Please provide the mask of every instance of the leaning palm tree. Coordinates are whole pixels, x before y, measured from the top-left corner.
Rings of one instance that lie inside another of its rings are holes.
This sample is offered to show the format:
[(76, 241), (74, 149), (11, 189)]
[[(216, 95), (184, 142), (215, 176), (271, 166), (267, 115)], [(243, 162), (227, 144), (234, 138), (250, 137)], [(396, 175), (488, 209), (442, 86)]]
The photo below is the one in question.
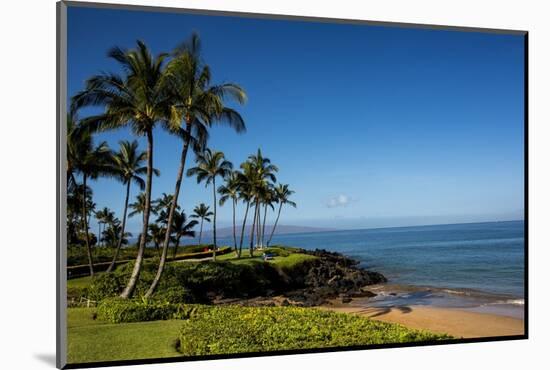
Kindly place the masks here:
[(236, 172), (231, 172), (225, 180), (225, 184), (220, 186), (218, 189), (218, 192), (221, 196), (219, 202), (220, 206), (223, 206), (230, 198), (232, 202), (233, 228), (233, 235), (235, 252), (238, 254), (237, 240), (236, 235), (236, 207), (239, 197), (239, 192), (241, 184), (238, 176)]
[(172, 227), (175, 239), (175, 243), (174, 247), (173, 258), (176, 258), (179, 245), (182, 237), (195, 237), (195, 231), (192, 229), (199, 223), (195, 219), (188, 222), (186, 214), (183, 211), (174, 213), (174, 223)]
[[(125, 232), (130, 191), (132, 182), (142, 190), (145, 188), (145, 182), (141, 176), (147, 173), (147, 169), (144, 163), (147, 158), (147, 152), (138, 150), (138, 143), (135, 139), (134, 141), (119, 141), (119, 151), (113, 154), (111, 162), (114, 170), (116, 174), (115, 178), (126, 186), (125, 200), (124, 204), (122, 222), (120, 230), (120, 236), (119, 240), (116, 244), (116, 249), (112, 261), (106, 272), (111, 272), (114, 268), (122, 246)], [(153, 173), (158, 177), (160, 173), (157, 169), (153, 169)]]
[(161, 277), (165, 264), (172, 225), (184, 172), (188, 149), (191, 143), (196, 153), (201, 152), (206, 145), (208, 134), (208, 128), (214, 123), (221, 123), (226, 124), (233, 128), (239, 133), (245, 131), (245, 124), (239, 113), (225, 105), (225, 101), (232, 100), (242, 104), (246, 101), (246, 94), (241, 87), (233, 83), (226, 83), (218, 85), (211, 84), (211, 69), (201, 61), (201, 47), (198, 35), (194, 33), (189, 40), (181, 45), (175, 50), (173, 58), (167, 66), (166, 71), (168, 89), (173, 100), (172, 112), (176, 119), (171, 122), (177, 123), (167, 127), (170, 132), (175, 134), (183, 139), (183, 144), (174, 192), (174, 201), (168, 213), (166, 232), (162, 256), (156, 276), (145, 296), (150, 296), (154, 291)]
[(189, 176), (196, 176), (197, 180), (197, 183), (205, 182), (206, 187), (210, 184), (212, 184), (213, 192), (213, 253), (213, 260), (216, 260), (217, 239), (216, 238), (216, 201), (216, 177), (220, 177), (225, 178), (231, 171), (233, 166), (230, 162), (226, 160), (223, 152), (206, 149), (203, 154), (198, 154), (196, 160), (197, 166), (189, 169), (186, 174)]
[(82, 123), (76, 123), (72, 120), (68, 121), (67, 144), (67, 160), (68, 176), (71, 180), (71, 184), (76, 184), (76, 175), (79, 174), (82, 176), (82, 226), (84, 230), (85, 241), (87, 252), (90, 274), (92, 277), (94, 275), (92, 254), (89, 231), (87, 203), (87, 183), (88, 179), (95, 179), (100, 176), (107, 174), (110, 170), (107, 166), (110, 155), (110, 150), (106, 142), (101, 142), (98, 146), (94, 146), (91, 130), (84, 127)]
[(147, 46), (141, 41), (137, 41), (137, 48), (132, 50), (124, 50), (118, 47), (112, 48), (107, 54), (122, 66), (123, 74), (105, 73), (97, 75), (87, 80), (85, 90), (74, 96), (71, 107), (73, 111), (83, 106), (101, 106), (105, 108), (103, 113), (85, 119), (84, 123), (93, 130), (104, 131), (129, 126), (136, 135), (147, 137), (147, 163), (143, 225), (136, 258), (133, 270), (121, 297), (126, 298), (131, 297), (137, 284), (142, 267), (149, 221), (153, 171), (153, 131), (157, 123), (169, 121), (172, 116), (170, 112), (171, 108), (169, 96), (167, 94), (163, 69), (164, 64), (167, 54), (163, 54), (153, 57)]
[(290, 200), (289, 199), (291, 195), (295, 193), (294, 191), (290, 190), (288, 184), (280, 184), (274, 189), (275, 193), (275, 200), (279, 205), (278, 214), (274, 226), (273, 226), (269, 240), (267, 242), (267, 246), (269, 247), (276, 228), (278, 223), (281, 212), (283, 205), (287, 204), (295, 208), (296, 208), (296, 203)]
[(208, 206), (203, 203), (201, 203), (193, 209), (193, 214), (189, 217), (193, 218), (200, 219), (200, 228), (198, 242), (199, 246), (201, 243), (203, 227), (203, 222), (206, 221), (209, 223), (211, 222), (210, 216), (214, 215), (213, 214), (213, 213)]

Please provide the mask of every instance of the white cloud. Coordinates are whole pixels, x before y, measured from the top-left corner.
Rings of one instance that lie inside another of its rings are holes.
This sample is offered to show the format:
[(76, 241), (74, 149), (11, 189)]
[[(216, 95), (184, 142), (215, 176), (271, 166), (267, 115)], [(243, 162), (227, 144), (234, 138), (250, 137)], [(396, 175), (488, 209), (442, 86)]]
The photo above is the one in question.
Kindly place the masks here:
[(344, 194), (339, 194), (339, 195), (329, 198), (326, 204), (329, 208), (341, 207), (345, 207), (349, 205), (353, 200), (352, 198)]

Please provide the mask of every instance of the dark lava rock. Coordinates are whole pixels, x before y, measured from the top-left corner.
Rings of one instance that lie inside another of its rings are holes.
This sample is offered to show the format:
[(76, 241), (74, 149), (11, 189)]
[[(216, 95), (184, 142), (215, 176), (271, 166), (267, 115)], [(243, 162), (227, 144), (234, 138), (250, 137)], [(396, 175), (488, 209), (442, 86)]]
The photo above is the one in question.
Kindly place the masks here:
[(371, 298), (377, 296), (377, 294), (372, 292), (368, 290), (361, 289), (359, 292), (355, 292), (352, 296), (358, 298)]
[(350, 295), (346, 294), (343, 294), (340, 296), (342, 303), (348, 303), (352, 301), (352, 297)]

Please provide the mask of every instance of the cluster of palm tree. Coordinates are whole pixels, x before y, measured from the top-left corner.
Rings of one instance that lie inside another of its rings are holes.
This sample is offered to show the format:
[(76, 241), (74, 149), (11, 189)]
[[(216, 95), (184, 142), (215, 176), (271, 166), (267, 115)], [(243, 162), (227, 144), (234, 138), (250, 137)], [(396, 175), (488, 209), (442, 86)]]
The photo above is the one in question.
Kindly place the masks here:
[[(264, 157), (260, 149), (240, 165), (240, 170), (233, 170), (233, 164), (226, 159), (224, 153), (207, 148), (202, 153), (198, 153), (196, 159), (196, 166), (188, 170), (187, 176), (196, 176), (197, 183), (205, 183), (206, 188), (211, 184), (213, 199), (213, 212), (210, 212), (209, 207), (202, 203), (195, 209), (193, 217), (201, 219), (201, 230), (200, 235), (202, 235), (202, 221), (206, 219), (210, 223), (209, 217), (213, 215), (213, 259), (216, 259), (217, 240), (216, 229), (217, 207), (217, 194), (220, 194), (219, 205), (223, 206), (227, 201), (231, 200), (232, 210), (233, 242), (237, 257), (241, 258), (246, 225), (250, 209), (253, 209), (252, 225), (249, 234), (250, 243), (249, 254), (253, 257), (255, 247), (269, 246), (278, 223), (283, 205), (297, 206), (289, 198), (294, 193), (287, 184), (277, 184), (275, 174), (279, 171), (269, 158)], [(265, 233), (268, 209), (274, 209), (274, 204), (279, 204), (277, 217), (267, 240)], [(246, 205), (238, 244), (237, 240), (237, 231), (236, 212), (237, 206), (241, 201)], [(223, 184), (216, 188), (216, 181), (218, 177), (224, 180)]]
[[(125, 50), (114, 46), (107, 55), (120, 64), (123, 73), (102, 73), (87, 79), (85, 88), (74, 96), (71, 103), (71, 117), (68, 121), (67, 172), (68, 182), (76, 185), (76, 173), (82, 176), (83, 193), (82, 223), (86, 236), (86, 245), (91, 275), (93, 275), (93, 265), (86, 207), (86, 179), (104, 176), (115, 176), (110, 165), (100, 157), (106, 151), (106, 142), (94, 147), (92, 137), (94, 133), (127, 127), (137, 136), (144, 136), (147, 141), (147, 151), (138, 158), (147, 162), (144, 167), (145, 179), (139, 185), (144, 185), (143, 224), (138, 245), (138, 251), (133, 271), (121, 297), (131, 297), (139, 278), (148, 234), (151, 209), (152, 178), (154, 173), (153, 158), (154, 132), (159, 126), (182, 140), (181, 158), (172, 202), (167, 212), (166, 228), (158, 273), (147, 295), (152, 294), (162, 273), (171, 236), (175, 213), (189, 147), (198, 152), (204, 149), (208, 136), (208, 130), (214, 122), (227, 123), (241, 133), (245, 128), (244, 121), (236, 111), (226, 106), (224, 101), (231, 99), (244, 104), (246, 96), (242, 88), (235, 84), (228, 83), (217, 85), (212, 85), (210, 68), (202, 62), (200, 55), (200, 41), (195, 33), (189, 41), (181, 44), (170, 54), (162, 53), (154, 57), (143, 41), (137, 41), (137, 49)], [(92, 115), (75, 122), (76, 112), (85, 106), (99, 106), (104, 108), (100, 114)], [(126, 185), (134, 180), (126, 178)]]
[[(122, 220), (116, 222), (101, 211), (95, 215), (104, 227), (103, 242), (115, 244), (115, 251), (109, 271), (113, 268), (128, 234), (125, 230), (127, 218), (141, 213), (142, 223), (133, 270), (121, 297), (128, 298), (132, 296), (140, 276), (146, 245), (151, 242), (157, 247), (160, 259), (156, 275), (146, 295), (152, 295), (161, 278), (166, 263), (169, 244), (173, 243), (175, 257), (181, 237), (194, 235), (193, 228), (198, 224), (197, 220), (188, 220), (178, 203), (189, 148), (196, 154), (196, 166), (187, 171), (187, 175), (196, 177), (198, 181), (212, 186), (213, 200), (213, 212), (204, 204), (199, 205), (191, 218), (200, 219), (200, 241), (204, 221), (213, 221), (214, 259), (217, 247), (216, 229), (217, 195), (219, 190), (221, 206), (230, 198), (233, 205), (234, 247), (241, 257), (243, 232), (237, 249), (235, 215), (237, 203), (242, 200), (247, 204), (243, 225), (244, 230), (249, 209), (255, 209), (251, 237), (251, 255), (254, 234), (263, 246), (267, 208), (278, 202), (274, 174), (278, 169), (259, 152), (241, 165), (241, 171), (235, 171), (222, 153), (207, 149), (209, 131), (214, 124), (226, 124), (240, 134), (246, 130), (244, 120), (236, 110), (228, 106), (226, 102), (245, 103), (247, 95), (240, 86), (233, 83), (213, 84), (210, 67), (202, 61), (199, 36), (194, 33), (189, 40), (176, 47), (173, 52), (153, 56), (143, 41), (138, 41), (135, 49), (125, 50), (114, 46), (107, 55), (120, 65), (122, 73), (101, 73), (88, 79), (83, 90), (73, 96), (67, 124), (67, 186), (75, 211), (68, 213), (68, 221), (77, 230), (74, 235), (83, 235), (82, 243), (86, 248), (91, 275), (93, 276), (92, 242), (89, 221), (93, 204), (88, 181), (103, 177), (113, 178), (124, 186), (125, 192)], [(151, 200), (153, 177), (160, 174), (154, 167), (154, 138), (159, 128), (180, 139), (181, 145), (178, 169), (173, 193), (164, 196), (157, 200)], [(120, 141), (118, 152), (113, 152), (105, 142), (94, 144), (94, 134), (128, 127), (134, 135), (146, 138), (146, 151), (139, 150), (137, 141)], [(77, 114), (82, 108), (91, 106), (103, 108), (100, 113), (78, 119)], [(132, 184), (142, 190), (135, 203), (129, 204), (129, 197)], [(223, 178), (225, 182), (220, 188), (216, 188), (216, 178)], [(264, 207), (263, 226), (260, 221), (260, 207)], [(150, 223), (151, 214), (157, 216), (156, 222)]]

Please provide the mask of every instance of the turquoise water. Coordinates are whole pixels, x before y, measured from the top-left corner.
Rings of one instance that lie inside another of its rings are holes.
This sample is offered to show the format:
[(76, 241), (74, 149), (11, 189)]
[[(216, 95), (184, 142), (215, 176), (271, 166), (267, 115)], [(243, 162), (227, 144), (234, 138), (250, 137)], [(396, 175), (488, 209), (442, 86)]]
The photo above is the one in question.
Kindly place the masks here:
[[(507, 296), (521, 302), (524, 295), (524, 221), (478, 223), (355, 230), (301, 234), (275, 235), (272, 244), (279, 244), (298, 246), (307, 249), (321, 248), (341, 253), (359, 260), (362, 266), (383, 273), (388, 279), (390, 284), (439, 288), (457, 293), (471, 292), (484, 293)], [(231, 240), (224, 241), (231, 245)]]

